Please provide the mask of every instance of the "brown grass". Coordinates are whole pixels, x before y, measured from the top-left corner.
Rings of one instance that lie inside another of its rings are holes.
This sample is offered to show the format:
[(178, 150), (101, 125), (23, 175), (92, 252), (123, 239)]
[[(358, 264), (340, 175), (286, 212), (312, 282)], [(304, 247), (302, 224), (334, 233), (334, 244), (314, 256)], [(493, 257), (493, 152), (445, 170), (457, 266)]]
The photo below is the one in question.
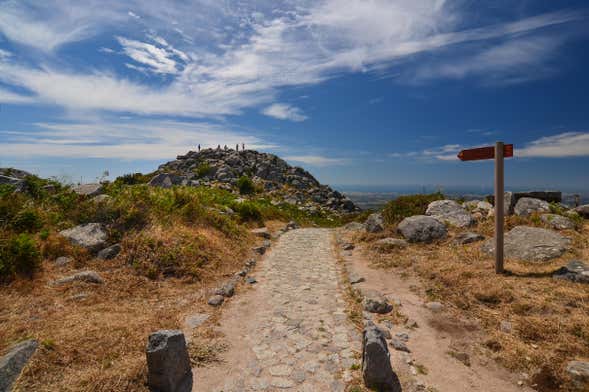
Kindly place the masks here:
[[(536, 384), (536, 389), (542, 391), (569, 390), (571, 386), (565, 371), (567, 362), (576, 359), (589, 360), (589, 286), (553, 279), (551, 273), (573, 258), (589, 261), (589, 223), (578, 231), (567, 231), (562, 233), (572, 238), (574, 249), (561, 257), (548, 263), (527, 263), (507, 259), (505, 265), (509, 273), (505, 275), (495, 275), (493, 259), (480, 251), (480, 243), (458, 246), (452, 244), (452, 239), (457, 232), (451, 233), (449, 239), (432, 244), (412, 244), (406, 249), (383, 253), (372, 249), (369, 256), (377, 267), (388, 268), (397, 267), (399, 273), (418, 274), (423, 284), (423, 296), (431, 300), (439, 300), (452, 306), (454, 310), (479, 323), (485, 332), (486, 339), (480, 342), (490, 356), (511, 370), (531, 374), (531, 384)], [(535, 218), (508, 217), (506, 230), (520, 224), (544, 226)], [(489, 237), (493, 235), (493, 220), (485, 220), (472, 229)], [(367, 243), (394, 233), (388, 232), (377, 236), (363, 234), (358, 239)], [(510, 321), (514, 327), (511, 333), (501, 332), (499, 327), (502, 320)]]
[[(166, 247), (193, 238), (200, 253), (207, 255), (206, 263), (195, 262), (193, 274), (182, 277), (164, 278), (159, 275), (153, 280), (141, 274), (141, 270), (127, 263), (134, 236), (125, 239), (126, 251), (114, 260), (102, 261), (83, 257), (70, 266), (58, 268), (48, 259), (43, 262), (43, 269), (31, 280), (20, 279), (0, 289), (0, 352), (20, 340), (35, 338), (41, 342), (40, 348), (18, 382), (16, 391), (146, 391), (145, 347), (149, 333), (159, 329), (180, 329), (185, 316), (205, 307), (206, 293), (221, 277), (230, 275), (238, 269), (246, 258), (253, 239), (248, 236), (239, 240), (230, 239), (215, 230), (177, 225), (166, 227), (151, 227), (144, 232)], [(50, 284), (54, 279), (71, 274), (79, 267), (95, 270), (105, 279), (103, 286), (79, 282), (57, 287)], [(185, 263), (192, 251), (178, 255)], [(55, 249), (48, 249), (46, 253), (55, 256)], [(174, 251), (183, 251), (178, 246)]]

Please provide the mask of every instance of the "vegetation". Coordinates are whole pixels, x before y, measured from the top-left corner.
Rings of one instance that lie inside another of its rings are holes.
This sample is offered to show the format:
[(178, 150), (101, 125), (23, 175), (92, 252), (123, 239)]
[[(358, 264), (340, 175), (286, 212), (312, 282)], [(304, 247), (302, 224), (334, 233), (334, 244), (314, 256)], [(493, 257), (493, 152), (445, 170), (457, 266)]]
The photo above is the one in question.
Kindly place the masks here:
[(444, 195), (439, 192), (438, 193), (409, 195), (401, 196), (396, 199), (391, 201), (386, 204), (383, 210), (383, 216), (384, 220), (387, 225), (393, 225), (408, 217), (416, 215), (421, 215), (425, 214), (428, 204), (436, 200), (440, 200), (444, 199)]
[(253, 194), (255, 191), (255, 186), (253, 182), (249, 177), (245, 176), (241, 176), (238, 180), (237, 182), (237, 186), (239, 190), (240, 194), (245, 195)]

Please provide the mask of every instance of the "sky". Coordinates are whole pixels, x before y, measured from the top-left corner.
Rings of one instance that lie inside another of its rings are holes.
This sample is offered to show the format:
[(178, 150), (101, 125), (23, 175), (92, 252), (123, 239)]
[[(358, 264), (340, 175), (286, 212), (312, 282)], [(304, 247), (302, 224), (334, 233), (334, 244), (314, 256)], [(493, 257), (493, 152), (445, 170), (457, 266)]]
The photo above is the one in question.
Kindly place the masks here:
[(274, 153), (316, 175), (319, 180), (328, 184), (374, 186), (412, 184), (484, 187), (493, 184), (493, 162), (460, 162), (456, 157), (458, 150), (501, 142), (515, 144), (515, 157), (506, 161), (506, 187), (589, 191), (589, 6), (586, 1), (360, 0), (287, 1), (187, 0), (182, 1), (130, 0), (40, 1), (0, 0), (0, 167), (17, 167), (45, 177), (53, 176), (69, 182), (93, 182), (106, 170), (112, 178), (130, 172), (151, 172), (165, 162), (196, 148), (245, 143), (247, 148)]

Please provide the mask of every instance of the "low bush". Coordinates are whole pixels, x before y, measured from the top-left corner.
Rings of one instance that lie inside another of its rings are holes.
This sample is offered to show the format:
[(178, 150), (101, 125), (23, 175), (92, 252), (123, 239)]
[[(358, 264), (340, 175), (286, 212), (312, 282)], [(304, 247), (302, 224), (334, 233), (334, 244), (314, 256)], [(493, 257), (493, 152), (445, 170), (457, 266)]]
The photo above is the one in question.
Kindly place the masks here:
[(21, 274), (31, 276), (40, 265), (40, 253), (33, 237), (25, 233), (20, 234), (0, 241), (0, 280), (10, 280), (16, 274)]
[(246, 176), (243, 176), (238, 179), (237, 184), (240, 194), (245, 195), (253, 194), (255, 191), (255, 186), (253, 182), (250, 178)]
[(17, 232), (27, 232), (32, 233), (38, 231), (43, 225), (42, 218), (36, 210), (30, 209), (25, 209), (16, 214), (12, 220), (11, 223), (12, 228)]
[(252, 221), (263, 222), (262, 213), (258, 207), (255, 202), (247, 201), (239, 203), (235, 203), (232, 207), (239, 216), (240, 220), (243, 222), (248, 222)]
[(425, 214), (427, 207), (431, 202), (444, 199), (444, 195), (438, 192), (431, 194), (420, 194), (400, 196), (396, 199), (391, 201), (386, 204), (383, 210), (383, 217), (386, 224), (391, 225), (395, 224), (407, 217)]

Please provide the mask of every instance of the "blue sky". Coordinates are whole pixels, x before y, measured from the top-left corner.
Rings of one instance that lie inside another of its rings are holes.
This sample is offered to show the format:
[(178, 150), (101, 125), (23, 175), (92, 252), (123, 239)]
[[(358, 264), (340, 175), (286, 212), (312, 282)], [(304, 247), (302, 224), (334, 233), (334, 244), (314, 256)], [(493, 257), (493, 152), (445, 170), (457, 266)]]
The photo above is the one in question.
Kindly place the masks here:
[(278, 154), (289, 162), (307, 168), (322, 181), (333, 184), (383, 185), (424, 184), (487, 186), (492, 184), (492, 162), (463, 163), (454, 158), (459, 149), (489, 144), (499, 140), (515, 144), (516, 158), (506, 163), (507, 186), (585, 190), (589, 189), (589, 53), (589, 8), (584, 1), (505, 1), (428, 0), (220, 1), (204, 0), (182, 1), (55, 1), (0, 0), (0, 166), (14, 166), (45, 176), (56, 176), (73, 181), (92, 181), (106, 169), (114, 176), (135, 171), (147, 172), (199, 144), (206, 146), (245, 144), (249, 147)]

